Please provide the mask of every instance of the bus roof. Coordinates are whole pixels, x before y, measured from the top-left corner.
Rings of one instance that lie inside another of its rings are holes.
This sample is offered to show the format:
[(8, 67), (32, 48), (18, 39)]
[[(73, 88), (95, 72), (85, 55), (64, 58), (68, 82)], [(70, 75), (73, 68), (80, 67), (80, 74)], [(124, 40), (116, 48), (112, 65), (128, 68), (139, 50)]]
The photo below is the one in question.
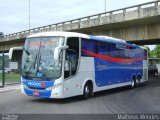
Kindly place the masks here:
[(123, 41), (118, 40), (120, 41), (118, 41), (115, 37), (114, 39), (111, 37), (107, 38), (109, 39), (102, 38), (104, 37), (90, 36), (90, 39), (98, 41), (108, 42), (111, 43), (124, 45), (134, 47), (145, 49), (137, 45), (128, 43)]
[(116, 41), (125, 42), (127, 41), (120, 39), (108, 36), (96, 36), (94, 37), (98, 37), (106, 39), (111, 39)]
[(100, 41), (112, 43), (117, 44), (115, 43), (119, 44), (133, 47), (136, 47), (144, 49), (146, 48), (133, 44), (131, 44), (124, 41), (126, 40), (123, 40), (111, 37), (105, 36), (106, 37), (102, 36), (94, 36), (80, 33), (72, 32), (71, 32), (55, 31), (53, 32), (44, 32), (31, 35), (26, 38), (30, 38), (35, 37), (50, 36), (58, 36), (73, 37), (78, 37), (87, 39), (91, 39), (96, 41)]
[(64, 32), (60, 31), (57, 31), (53, 32), (44, 32), (31, 35), (26, 38), (36, 37), (49, 36), (59, 36), (72, 37), (80, 37), (88, 39), (90, 39), (88, 35), (80, 33), (72, 32)]

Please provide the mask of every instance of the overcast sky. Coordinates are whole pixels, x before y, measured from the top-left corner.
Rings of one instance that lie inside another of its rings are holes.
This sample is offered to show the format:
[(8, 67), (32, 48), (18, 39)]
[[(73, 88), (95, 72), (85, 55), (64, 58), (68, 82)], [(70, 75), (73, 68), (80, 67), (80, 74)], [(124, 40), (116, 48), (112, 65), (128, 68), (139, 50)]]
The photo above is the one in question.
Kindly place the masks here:
[[(39, 27), (42, 26), (52, 24), (82, 17), (94, 14), (100, 13), (105, 11), (105, 0), (30, 0), (31, 22), (31, 28)], [(25, 30), (27, 30), (29, 25), (29, 16), (29, 0), (0, 0), (0, 32), (4, 32), (2, 33), (7, 34), (18, 32)], [(152, 1), (154, 0), (106, 0), (106, 9), (107, 11), (121, 8), (139, 4)]]

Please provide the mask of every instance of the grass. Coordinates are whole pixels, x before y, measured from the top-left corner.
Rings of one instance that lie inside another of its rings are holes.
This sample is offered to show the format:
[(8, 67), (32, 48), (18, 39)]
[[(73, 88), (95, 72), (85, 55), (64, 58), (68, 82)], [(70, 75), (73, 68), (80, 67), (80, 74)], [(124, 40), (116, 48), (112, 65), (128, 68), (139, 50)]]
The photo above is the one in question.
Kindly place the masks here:
[[(20, 81), (20, 74), (16, 73), (5, 73), (5, 81)], [(0, 73), (0, 80), (2, 80), (2, 73)]]

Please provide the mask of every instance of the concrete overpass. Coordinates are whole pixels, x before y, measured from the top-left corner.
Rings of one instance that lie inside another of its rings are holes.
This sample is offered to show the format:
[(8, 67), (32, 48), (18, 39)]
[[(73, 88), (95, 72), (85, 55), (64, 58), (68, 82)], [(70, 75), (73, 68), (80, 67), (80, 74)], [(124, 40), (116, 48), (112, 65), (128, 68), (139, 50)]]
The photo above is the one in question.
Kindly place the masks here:
[(25, 37), (31, 34), (48, 31), (71, 31), (78, 32), (95, 35), (106, 35), (127, 40), (128, 42), (140, 44), (156, 44), (160, 43), (160, 2), (159, 0), (157, 1), (149, 2), (144, 4), (140, 4), (135, 6), (128, 7), (120, 9), (98, 14), (72, 20), (58, 23), (37, 28), (7, 35), (4, 36), (4, 38), (0, 38), (0, 51), (8, 51), (10, 47), (20, 46), (24, 45)]

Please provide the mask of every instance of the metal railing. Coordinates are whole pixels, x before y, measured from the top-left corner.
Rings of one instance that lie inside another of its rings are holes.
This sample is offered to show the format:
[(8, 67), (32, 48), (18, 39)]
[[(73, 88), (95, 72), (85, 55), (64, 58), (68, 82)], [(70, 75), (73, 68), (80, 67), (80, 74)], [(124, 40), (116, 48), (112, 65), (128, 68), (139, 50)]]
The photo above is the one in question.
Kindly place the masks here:
[[(3, 40), (0, 41), (1, 42), (12, 39), (17, 39), (24, 38), (29, 35), (35, 33), (37, 33), (45, 31), (56, 31), (57, 27), (67, 25), (71, 25), (75, 23), (79, 23), (83, 21), (87, 21), (93, 19), (101, 18), (102, 17), (111, 16), (120, 12), (123, 13), (124, 16), (129, 10), (134, 9), (139, 13), (141, 9), (146, 8), (151, 5), (155, 7), (156, 9), (159, 6), (160, 0), (156, 0), (158, 1), (154, 1), (145, 3), (132, 6), (119, 9), (106, 12), (101, 13), (88, 16), (84, 17), (71, 20), (66, 21), (53, 24), (40, 27), (31, 29), (29, 30), (19, 32), (11, 34), (5, 35), (3, 39)], [(73, 30), (72, 28), (69, 30)]]

